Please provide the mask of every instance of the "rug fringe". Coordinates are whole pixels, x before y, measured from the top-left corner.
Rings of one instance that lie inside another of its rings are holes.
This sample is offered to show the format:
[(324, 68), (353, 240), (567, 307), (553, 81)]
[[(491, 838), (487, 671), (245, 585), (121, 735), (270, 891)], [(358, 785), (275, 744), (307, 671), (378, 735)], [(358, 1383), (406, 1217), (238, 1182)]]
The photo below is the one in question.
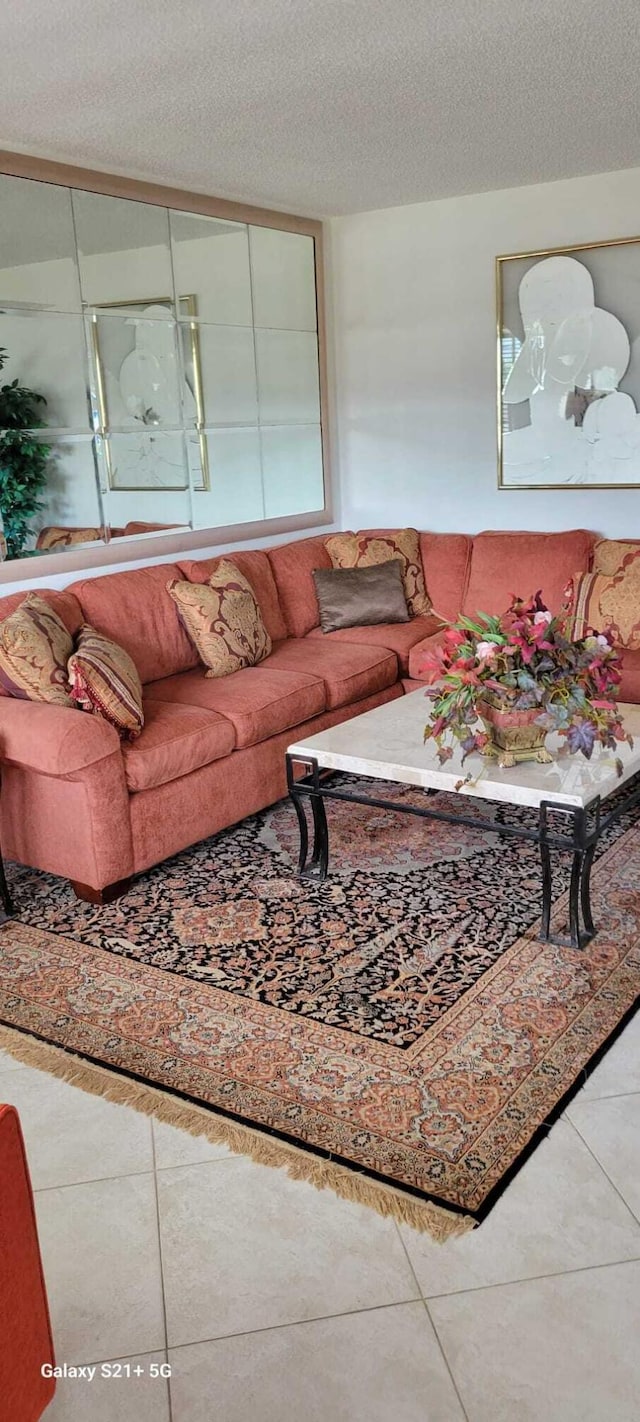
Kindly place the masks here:
[(249, 1156), (256, 1164), (285, 1169), (291, 1179), (304, 1181), (319, 1189), (328, 1188), (343, 1199), (369, 1207), (384, 1217), (392, 1217), (441, 1243), (470, 1231), (477, 1223), (471, 1216), (459, 1214), (428, 1201), (423, 1201), (361, 1174), (354, 1169), (305, 1151), (255, 1128), (231, 1121), (209, 1108), (186, 1102), (158, 1088), (131, 1080), (111, 1068), (86, 1061), (65, 1050), (0, 1025), (0, 1049), (25, 1065), (44, 1071), (88, 1093), (125, 1106), (195, 1136), (203, 1136), (213, 1143), (226, 1145), (232, 1153)]

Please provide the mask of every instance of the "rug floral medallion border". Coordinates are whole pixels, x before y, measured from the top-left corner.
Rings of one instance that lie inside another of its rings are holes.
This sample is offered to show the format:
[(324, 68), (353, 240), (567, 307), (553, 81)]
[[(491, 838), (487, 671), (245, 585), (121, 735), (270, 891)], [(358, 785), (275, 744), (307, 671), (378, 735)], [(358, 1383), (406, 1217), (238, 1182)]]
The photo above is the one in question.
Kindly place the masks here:
[[(8, 1027), (253, 1127), (403, 1191), (481, 1220), (528, 1153), (638, 1004), (640, 978), (640, 832), (630, 828), (597, 862), (592, 885), (598, 934), (584, 950), (537, 942), (534, 927), (519, 937), (421, 1037), (403, 1049), (79, 942), (64, 934), (10, 920), (0, 931), (0, 1018)], [(565, 894), (556, 903), (557, 927), (566, 921)]]

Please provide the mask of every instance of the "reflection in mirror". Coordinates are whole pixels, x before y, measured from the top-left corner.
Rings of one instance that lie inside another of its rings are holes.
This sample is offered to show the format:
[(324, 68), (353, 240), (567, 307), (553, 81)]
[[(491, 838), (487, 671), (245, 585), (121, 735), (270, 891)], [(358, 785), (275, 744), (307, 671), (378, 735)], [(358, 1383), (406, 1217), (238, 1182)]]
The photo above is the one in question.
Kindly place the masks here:
[(261, 424), (319, 423), (320, 415), (317, 342), (315, 333), (284, 330), (255, 330), (260, 413)]
[(191, 373), (195, 365), (199, 370), (199, 384), (202, 407), (202, 422), (208, 426), (227, 425), (257, 424), (258, 420), (254, 335), (251, 328), (195, 324), (181, 327), (187, 389), (195, 385)]
[[(209, 466), (212, 472), (210, 487), (204, 492), (195, 492), (193, 502), (194, 526), (198, 528), (215, 527), (262, 520), (265, 516), (262, 483), (260, 430), (256, 428), (204, 429), (203, 436), (206, 446)], [(195, 490), (198, 471), (197, 463), (193, 469)], [(195, 445), (189, 441), (190, 458)]]
[(315, 331), (317, 323), (314, 256), (314, 242), (312, 237), (264, 227), (251, 226), (249, 230), (253, 295), (253, 314), (255, 327)]
[(252, 307), (248, 236), (246, 226), (196, 214), (171, 211), (170, 222), (176, 290), (180, 293), (194, 293), (197, 305), (195, 313), (202, 322), (252, 327)]
[(0, 508), (11, 558), (121, 538), (151, 538), (161, 530), (218, 528), (320, 510), (324, 505), (313, 237), (30, 180), (0, 176), (0, 473)]
[[(96, 452), (91, 437), (51, 435), (43, 431), (23, 433), (19, 444), (3, 448), (3, 436), (0, 432), (0, 463), (4, 529), (9, 557), (21, 557), (104, 541), (105, 533), (96, 479)], [(25, 511), (25, 487), (31, 481), (34, 495)], [(34, 487), (37, 478), (40, 487)], [(21, 516), (26, 510), (28, 518)]]
[(144, 433), (137, 434), (111, 434), (101, 444), (101, 476), (105, 514), (114, 536), (129, 536), (188, 527), (191, 523), (191, 492), (189, 486), (186, 441), (182, 433)]
[(158, 299), (172, 301), (173, 289), (167, 210), (157, 206), (74, 189), (72, 196), (77, 238), (82, 299), (85, 306), (113, 305), (132, 302), (150, 304)]
[(16, 307), (48, 308), (63, 312), (80, 312), (80, 298), (70, 190), (66, 188), (0, 174), (0, 302)]
[(321, 433), (319, 425), (306, 426), (287, 426), (263, 428), (261, 434), (262, 442), (265, 518), (283, 517), (285, 512), (305, 513), (323, 506), (323, 470)]
[(3, 381), (11, 382), (16, 379), (33, 393), (38, 419), (51, 428), (71, 430), (88, 434), (90, 430), (86, 383), (86, 353), (82, 318), (78, 315), (61, 315), (48, 312), (18, 311), (5, 307), (0, 313), (0, 347), (5, 353)]
[(167, 306), (132, 304), (130, 315), (93, 312), (88, 321), (92, 363), (91, 393), (94, 418), (100, 430), (124, 431), (129, 429), (180, 428), (182, 421), (175, 322), (161, 319), (161, 313), (167, 314)]

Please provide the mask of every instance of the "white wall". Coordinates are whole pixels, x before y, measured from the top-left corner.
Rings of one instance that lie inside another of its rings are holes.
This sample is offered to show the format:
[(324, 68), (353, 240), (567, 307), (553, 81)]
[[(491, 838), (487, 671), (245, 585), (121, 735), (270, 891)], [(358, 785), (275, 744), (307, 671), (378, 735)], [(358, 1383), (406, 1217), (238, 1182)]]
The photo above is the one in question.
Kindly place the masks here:
[(583, 525), (613, 536), (640, 536), (640, 490), (497, 490), (495, 255), (639, 234), (640, 226), (640, 169), (634, 170), (415, 205), (336, 219), (330, 225), (341, 508), (339, 516), (344, 527), (409, 524), (437, 530), (478, 531), (483, 528), (559, 529)]

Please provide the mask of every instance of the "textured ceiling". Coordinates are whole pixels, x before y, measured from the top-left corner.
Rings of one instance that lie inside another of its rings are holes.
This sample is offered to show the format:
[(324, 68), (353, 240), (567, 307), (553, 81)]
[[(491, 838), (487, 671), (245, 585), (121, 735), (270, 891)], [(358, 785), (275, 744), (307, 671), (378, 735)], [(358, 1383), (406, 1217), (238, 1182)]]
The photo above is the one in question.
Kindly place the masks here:
[(0, 54), (0, 145), (48, 157), (323, 216), (633, 166), (640, 163), (639, 0), (340, 0), (74, 0), (4, 0)]

